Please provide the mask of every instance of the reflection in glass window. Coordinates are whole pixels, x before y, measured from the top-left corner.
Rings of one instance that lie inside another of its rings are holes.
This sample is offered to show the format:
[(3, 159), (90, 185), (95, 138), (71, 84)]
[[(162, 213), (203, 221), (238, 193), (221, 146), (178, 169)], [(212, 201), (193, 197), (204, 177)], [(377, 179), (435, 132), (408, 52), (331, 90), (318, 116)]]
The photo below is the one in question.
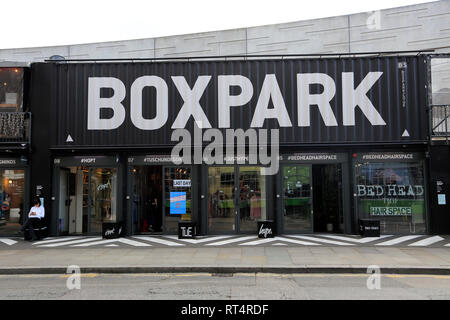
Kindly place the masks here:
[(90, 224), (90, 232), (100, 233), (102, 229), (102, 222), (118, 222), (117, 211), (117, 168), (95, 168), (92, 172), (90, 185), (91, 195), (91, 199), (93, 206), (91, 209)]
[(28, 215), (23, 213), (24, 197), (24, 170), (10, 170), (0, 170), (0, 203), (1, 207), (0, 214), (0, 234), (7, 235), (15, 234), (20, 228), (27, 216)]
[[(164, 174), (165, 210), (165, 233), (176, 233), (178, 229), (178, 222), (183, 221), (191, 221), (192, 217), (191, 204), (191, 169), (188, 167), (166, 167), (164, 170)], [(172, 200), (172, 206), (170, 205)]]
[(410, 163), (359, 163), (355, 165), (356, 182), (355, 189), (359, 219), (371, 218), (380, 220), (381, 228), (381, 232), (386, 234), (395, 233), (426, 233), (425, 214), (425, 198), (424, 176), (423, 167), (421, 162)]
[(450, 75), (450, 58), (431, 58), (431, 77), (432, 99), (432, 133), (434, 136), (447, 135), (450, 131)]
[(311, 217), (311, 170), (309, 166), (299, 166), (285, 166), (283, 169), (283, 221), (285, 231), (311, 231), (312, 224)]
[(23, 97), (23, 68), (0, 68), (0, 112), (13, 112), (22, 111)]
[(431, 58), (431, 73), (432, 95), (432, 105), (440, 105), (445, 104), (450, 105), (450, 58)]
[(239, 200), (240, 222), (240, 231), (253, 231), (257, 229), (257, 220), (267, 220), (266, 207), (266, 191), (265, 176), (261, 175), (261, 167), (239, 167)]
[(234, 204), (235, 193), (234, 189), (235, 183), (235, 170), (234, 166), (224, 166), (220, 167), (208, 167), (208, 231), (211, 233), (219, 233), (232, 232), (236, 230), (235, 221), (235, 202)]

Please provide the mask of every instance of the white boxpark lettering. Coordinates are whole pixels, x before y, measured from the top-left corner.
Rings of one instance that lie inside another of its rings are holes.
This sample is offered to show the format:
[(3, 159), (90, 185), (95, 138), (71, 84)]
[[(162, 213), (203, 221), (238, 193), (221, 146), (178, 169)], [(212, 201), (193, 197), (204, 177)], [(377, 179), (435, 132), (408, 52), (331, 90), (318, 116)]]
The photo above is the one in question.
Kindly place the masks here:
[(202, 124), (201, 128), (211, 128), (211, 125), (208, 120), (201, 106), (199, 101), (209, 82), (212, 76), (199, 76), (195, 84), (193, 89), (191, 89), (183, 76), (178, 76), (176, 77), (172, 77), (172, 80), (177, 88), (184, 101), (184, 103), (175, 120), (172, 126), (172, 129), (185, 128), (186, 125), (191, 115), (193, 116), (194, 120), (198, 123)]
[[(251, 127), (263, 127), (265, 119), (277, 119), (280, 127), (291, 127), (292, 125), (288, 112), (287, 112), (284, 100), (276, 78), (274, 74), (270, 74), (265, 77), (257, 103), (253, 118), (251, 123)], [(269, 109), (269, 103), (271, 99), (274, 107)]]
[[(219, 128), (230, 128), (230, 106), (241, 106), (248, 103), (251, 99), (253, 94), (253, 86), (250, 80), (246, 77), (239, 75), (222, 75), (218, 77), (218, 114)], [(239, 86), (242, 92), (238, 95), (230, 95), (230, 86)]]
[[(118, 128), (125, 121), (125, 109), (121, 102), (122, 102), (126, 95), (125, 85), (119, 79), (111, 77), (90, 77), (88, 83), (88, 117), (87, 126), (88, 130), (110, 130)], [(100, 110), (103, 108), (113, 110), (113, 116), (108, 119), (102, 119), (100, 116)], [(102, 88), (109, 88), (113, 89), (114, 93), (110, 98), (101, 98), (100, 93)]]
[[(298, 126), (303, 127), (310, 127), (310, 105), (318, 105), (319, 111), (326, 126), (337, 126), (338, 124), (332, 109), (330, 103), (336, 93), (336, 89), (334, 81), (330, 76), (322, 73), (309, 73), (305, 74), (297, 74), (298, 88), (297, 87), (298, 96)], [(310, 94), (310, 84), (321, 84), (325, 90), (320, 94)]]
[(344, 126), (355, 126), (355, 107), (358, 106), (372, 125), (386, 125), (386, 123), (373, 105), (367, 95), (367, 93), (376, 82), (382, 76), (383, 72), (369, 72), (356, 89), (354, 89), (354, 72), (343, 72), (342, 75), (343, 114), (343, 122)]
[[(126, 109), (122, 103), (126, 95), (125, 85), (121, 80), (111, 77), (90, 77), (88, 84), (88, 116), (87, 126), (88, 130), (113, 130), (121, 126), (125, 120)], [(143, 76), (136, 79), (131, 86), (130, 109), (130, 117), (133, 124), (141, 130), (155, 130), (164, 126), (167, 122), (169, 105), (168, 86), (164, 79), (157, 76)], [(335, 81), (329, 76), (322, 73), (297, 74), (297, 93), (298, 127), (310, 127), (310, 110), (312, 105), (317, 105), (325, 126), (337, 126), (338, 124), (330, 103), (336, 92)], [(344, 126), (354, 126), (356, 105), (360, 108), (363, 114), (373, 126), (386, 125), (386, 123), (368, 97), (367, 93), (380, 78), (384, 72), (369, 72), (355, 89), (353, 72), (342, 72), (342, 117)], [(240, 75), (218, 75), (217, 80), (217, 88), (218, 128), (231, 128), (230, 113), (232, 107), (245, 106), (252, 99), (254, 90), (252, 82), (247, 77)], [(285, 104), (276, 76), (272, 74), (267, 74), (262, 85), (250, 126), (255, 129), (263, 126), (266, 119), (276, 119), (280, 127), (292, 127), (292, 123)], [(172, 76), (172, 80), (184, 102), (171, 128), (175, 129), (184, 128), (191, 115), (201, 128), (208, 128), (212, 127), (199, 101), (210, 82), (212, 76), (199, 76), (191, 90), (184, 76)], [(143, 109), (151, 106), (142, 106), (142, 90), (146, 87), (154, 87), (156, 91), (156, 116), (152, 119), (145, 119), (142, 114)], [(320, 84), (323, 88), (323, 92), (319, 94), (310, 94), (309, 87), (313, 84)], [(102, 88), (113, 88), (113, 96), (106, 98), (102, 98), (100, 93)], [(102, 108), (113, 110), (113, 115), (109, 118), (102, 118), (100, 112)], [(235, 96), (230, 94), (230, 87), (240, 87), (241, 92)], [(269, 108), (270, 99), (273, 104), (273, 108)]]
[[(162, 78), (155, 76), (144, 76), (136, 79), (131, 86), (131, 95), (130, 110), (131, 120), (136, 127), (142, 130), (153, 130), (161, 128), (167, 120), (168, 116), (168, 88), (166, 83)], [(142, 92), (144, 87), (154, 87), (156, 90), (156, 116), (152, 119), (145, 119), (142, 115)]]

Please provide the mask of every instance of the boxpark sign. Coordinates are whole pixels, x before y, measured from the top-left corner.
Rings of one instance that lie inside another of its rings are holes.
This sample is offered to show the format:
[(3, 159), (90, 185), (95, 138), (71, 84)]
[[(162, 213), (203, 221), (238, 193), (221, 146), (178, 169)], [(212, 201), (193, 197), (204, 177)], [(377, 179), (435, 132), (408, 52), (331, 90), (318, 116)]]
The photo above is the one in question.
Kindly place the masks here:
[[(267, 147), (312, 144), (340, 144), (386, 142), (413, 143), (426, 140), (425, 110), (422, 106), (425, 98), (419, 76), (424, 72), (420, 57), (395, 57), (389, 58), (321, 59), (222, 61), (140, 63), (101, 63), (49, 64), (57, 70), (54, 111), (57, 116), (53, 147), (64, 148), (105, 146), (112, 147), (178, 148), (181, 157), (194, 155), (194, 148), (214, 144), (206, 158), (220, 159), (231, 154), (226, 152), (239, 146)], [(194, 163), (205, 158), (204, 154), (195, 156)]]
[(128, 145), (167, 146), (177, 144), (172, 138), (173, 130), (186, 129), (192, 133), (194, 122), (201, 130), (216, 129), (224, 133), (228, 129), (280, 129), (280, 143), (339, 143), (426, 140), (426, 132), (423, 122), (425, 98), (421, 75), (425, 68), (421, 57), (394, 57), (390, 58), (325, 59), (221, 61), (138, 63), (94, 63), (48, 64), (56, 69), (57, 81), (48, 80), (56, 86), (54, 111), (58, 118), (57, 127), (58, 134), (52, 144), (69, 147), (83, 145)]

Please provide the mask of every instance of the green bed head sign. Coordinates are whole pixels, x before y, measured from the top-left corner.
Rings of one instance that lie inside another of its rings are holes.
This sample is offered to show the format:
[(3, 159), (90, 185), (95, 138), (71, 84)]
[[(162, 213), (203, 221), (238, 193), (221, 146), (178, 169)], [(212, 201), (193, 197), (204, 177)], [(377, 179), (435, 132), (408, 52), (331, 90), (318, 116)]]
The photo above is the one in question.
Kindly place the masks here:
[(388, 185), (357, 185), (356, 188), (359, 201), (359, 205), (361, 212), (368, 214), (371, 216), (383, 217), (396, 216), (419, 216), (423, 214), (425, 209), (424, 194), (424, 187), (421, 185), (404, 185), (390, 184)]
[(412, 207), (378, 207), (372, 206), (374, 207), (370, 207), (370, 215), (373, 216), (410, 216), (412, 213)]
[(360, 199), (359, 204), (360, 209), (362, 213), (367, 213), (371, 216), (387, 217), (390, 216), (405, 216), (420, 215), (424, 214), (425, 206), (424, 199), (396, 199), (390, 203), (382, 199)]

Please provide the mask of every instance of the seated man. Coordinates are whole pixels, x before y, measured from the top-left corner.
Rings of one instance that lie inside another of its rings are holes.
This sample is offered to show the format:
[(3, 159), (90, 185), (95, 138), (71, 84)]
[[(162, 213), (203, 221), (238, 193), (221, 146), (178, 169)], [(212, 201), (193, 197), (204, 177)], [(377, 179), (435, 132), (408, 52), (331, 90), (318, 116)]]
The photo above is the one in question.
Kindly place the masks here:
[(40, 201), (39, 198), (36, 197), (33, 202), (34, 206), (30, 209), (30, 211), (28, 215), (28, 218), (22, 227), (21, 230), (22, 231), (26, 230), (28, 227), (31, 237), (31, 241), (37, 240), (38, 238), (36, 235), (34, 228), (36, 228), (40, 221), (44, 218), (45, 214), (45, 210)]

